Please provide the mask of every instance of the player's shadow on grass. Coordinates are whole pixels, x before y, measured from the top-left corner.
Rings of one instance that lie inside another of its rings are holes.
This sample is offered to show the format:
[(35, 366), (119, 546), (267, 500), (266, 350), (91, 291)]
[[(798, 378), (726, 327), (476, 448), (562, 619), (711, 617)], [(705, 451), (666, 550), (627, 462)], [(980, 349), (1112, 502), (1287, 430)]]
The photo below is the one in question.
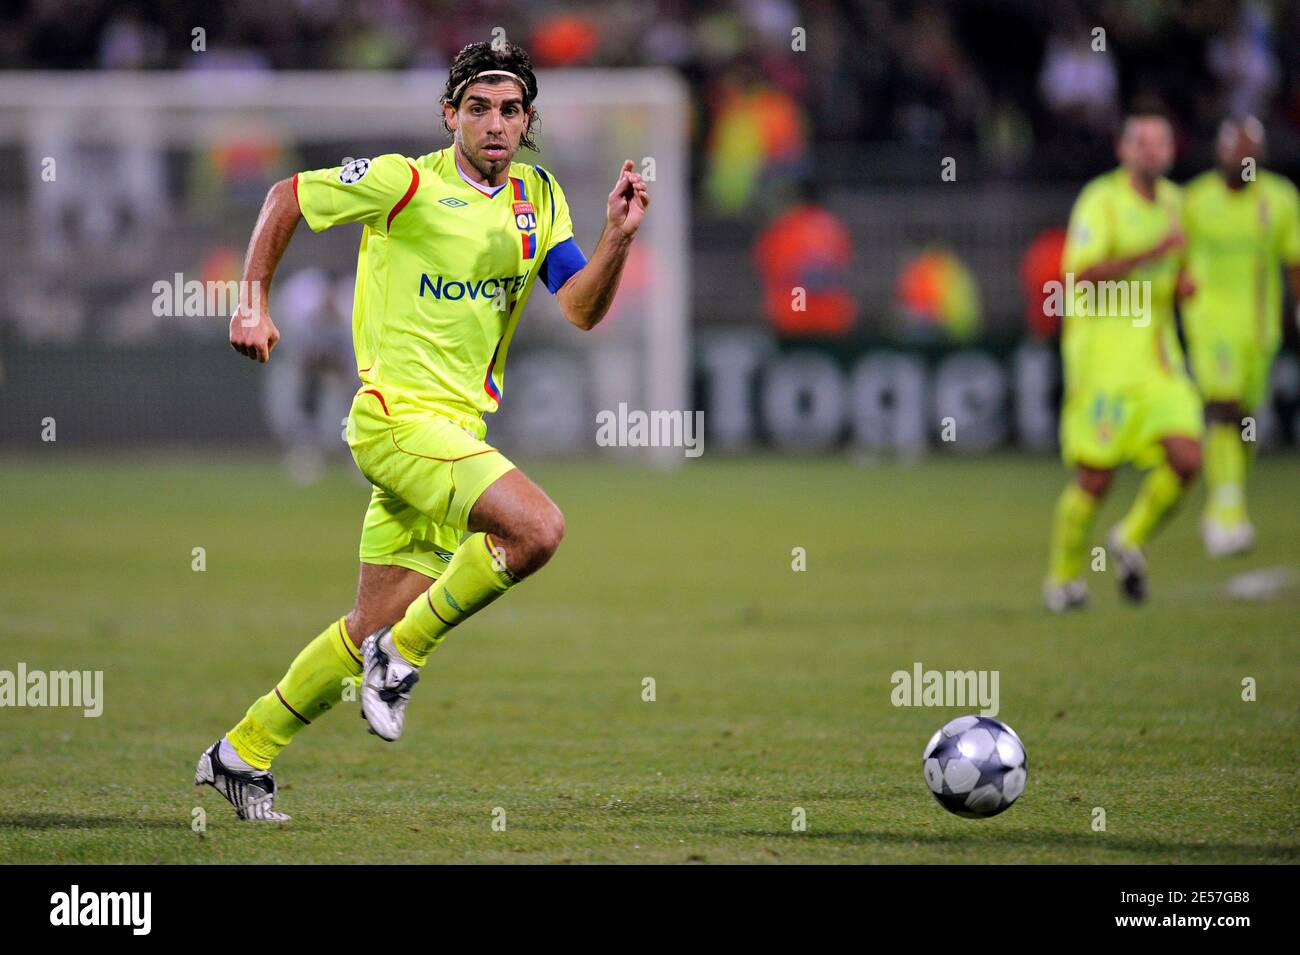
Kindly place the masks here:
[(857, 830), (788, 832), (747, 829), (728, 831), (727, 835), (786, 840), (813, 839), (862, 845), (921, 844), (932, 846), (975, 847), (984, 844), (1001, 848), (1011, 845), (1041, 848), (1099, 849), (1118, 852), (1178, 854), (1182, 861), (1194, 861), (1196, 857), (1211, 857), (1225, 853), (1262, 855), (1280, 860), (1300, 860), (1300, 847), (1230, 843), (1193, 843), (1116, 837), (1100, 833), (1075, 833), (1007, 831), (973, 832), (969, 834), (947, 834), (939, 833), (911, 834)]
[(44, 813), (31, 813), (0, 817), (0, 830), (13, 829), (43, 830), (60, 829), (173, 829), (184, 826), (183, 822), (168, 820)]

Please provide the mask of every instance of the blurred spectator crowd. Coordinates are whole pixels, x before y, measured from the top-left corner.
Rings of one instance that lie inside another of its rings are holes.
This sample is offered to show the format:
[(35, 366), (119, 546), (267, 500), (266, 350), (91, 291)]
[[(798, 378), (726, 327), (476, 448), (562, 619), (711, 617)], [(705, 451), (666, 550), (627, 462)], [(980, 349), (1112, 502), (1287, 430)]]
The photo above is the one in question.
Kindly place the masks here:
[[(570, 0), (221, 0), (8, 0), (0, 10), (0, 67), (27, 70), (406, 70), (427, 72), (438, 90), (450, 60), (465, 44), (502, 35), (528, 49), (539, 68), (664, 66), (679, 72), (691, 92), (696, 312), (750, 317), (761, 310), (781, 334), (842, 335), (855, 327), (879, 330), (878, 305), (889, 294), (901, 311), (957, 339), (978, 333), (983, 282), (1017, 288), (1016, 261), (1032, 285), (1059, 256), (1057, 226), (1078, 183), (1114, 165), (1113, 136), (1129, 101), (1157, 99), (1169, 107), (1179, 140), (1179, 180), (1208, 166), (1215, 127), (1228, 114), (1254, 113), (1270, 132), (1270, 165), (1294, 176), (1300, 171), (1300, 0)], [(1041, 201), (1049, 214), (1011, 227), (980, 207), (955, 207), (951, 193), (928, 197), (953, 217), (927, 227), (922, 205), (883, 211), (879, 191), (866, 211), (862, 193), (904, 184), (933, 189), (939, 178), (939, 158), (957, 155), (962, 183), (1049, 185), (1061, 194)], [(741, 302), (730, 289), (711, 298), (709, 276), (735, 274), (747, 247), (765, 283), (761, 295)], [(212, 158), (215, 178), (248, 157), (217, 152)], [(931, 240), (950, 234), (974, 268)], [(1011, 315), (994, 286), (994, 324)], [(796, 311), (787, 300), (795, 285), (808, 293)], [(545, 150), (546, 88), (539, 101)], [(879, 272), (891, 288), (866, 287)], [(978, 261), (993, 246), (1002, 258)]]
[[(1256, 112), (1269, 126), (1300, 130), (1300, 0), (748, 0), (705, 2), (629, 0), (222, 0), (10, 0), (0, 13), (0, 64), (12, 69), (444, 69), (456, 50), (499, 29), (530, 50), (538, 67), (665, 65), (680, 71), (696, 94), (697, 135), (705, 147), (729, 158), (758, 139), (768, 159), (805, 175), (822, 166), (809, 143), (966, 143), (996, 172), (1025, 176), (1094, 170), (1126, 101), (1139, 94), (1156, 94), (1171, 106), (1185, 138), (1205, 139), (1226, 112)], [(734, 183), (716, 183), (714, 199), (724, 209), (740, 190)], [(194, 29), (205, 30), (204, 50), (193, 50)]]

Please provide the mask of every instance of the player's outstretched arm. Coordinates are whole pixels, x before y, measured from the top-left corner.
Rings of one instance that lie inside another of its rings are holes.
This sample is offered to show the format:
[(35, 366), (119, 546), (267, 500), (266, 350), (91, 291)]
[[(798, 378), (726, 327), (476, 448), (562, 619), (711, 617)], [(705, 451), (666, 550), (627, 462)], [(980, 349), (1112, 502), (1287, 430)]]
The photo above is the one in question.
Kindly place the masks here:
[(1132, 256), (1104, 261), (1088, 268), (1075, 277), (1078, 281), (1097, 282), (1121, 279), (1135, 268), (1157, 260), (1172, 253), (1180, 253), (1186, 245), (1186, 239), (1180, 227), (1175, 227), (1158, 243), (1149, 250)]
[(228, 341), (237, 352), (261, 363), (266, 363), (280, 336), (271, 319), (269, 308), (269, 293), (274, 274), (301, 217), (299, 205), (294, 192), (293, 180), (285, 179), (278, 182), (269, 190), (253, 230), (245, 260), (239, 305), (231, 319)]
[(634, 162), (626, 160), (608, 200), (606, 221), (593, 255), (584, 267), (574, 274), (556, 293), (557, 300), (566, 319), (579, 328), (590, 330), (603, 319), (613, 301), (633, 238), (643, 222), (650, 200), (647, 188), (641, 177), (634, 172)]

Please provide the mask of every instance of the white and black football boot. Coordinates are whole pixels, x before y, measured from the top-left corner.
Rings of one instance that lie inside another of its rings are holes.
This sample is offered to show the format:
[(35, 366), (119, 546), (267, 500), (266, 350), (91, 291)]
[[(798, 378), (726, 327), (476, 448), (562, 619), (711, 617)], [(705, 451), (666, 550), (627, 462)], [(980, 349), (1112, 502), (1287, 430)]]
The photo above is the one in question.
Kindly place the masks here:
[(362, 645), (364, 665), (360, 694), (362, 715), (369, 725), (369, 731), (387, 741), (394, 741), (401, 736), (411, 689), (419, 680), (418, 668), (406, 660), (393, 644), (390, 627), (385, 627), (365, 639)]
[(221, 744), (220, 739), (200, 755), (194, 781), (195, 785), (210, 785), (225, 797), (234, 808), (238, 819), (271, 822), (288, 822), (291, 817), (274, 809), (276, 786), (273, 774), (269, 771), (256, 773), (243, 772), (227, 767), (221, 762), (219, 754)]
[(1147, 599), (1147, 562), (1141, 549), (1122, 543), (1118, 525), (1111, 530), (1108, 538), (1109, 554), (1115, 566), (1121, 596), (1130, 603), (1141, 604)]
[(1083, 608), (1087, 603), (1089, 594), (1086, 583), (1080, 580), (1073, 580), (1058, 584), (1046, 583), (1043, 588), (1043, 598), (1048, 609), (1055, 613), (1062, 613)]

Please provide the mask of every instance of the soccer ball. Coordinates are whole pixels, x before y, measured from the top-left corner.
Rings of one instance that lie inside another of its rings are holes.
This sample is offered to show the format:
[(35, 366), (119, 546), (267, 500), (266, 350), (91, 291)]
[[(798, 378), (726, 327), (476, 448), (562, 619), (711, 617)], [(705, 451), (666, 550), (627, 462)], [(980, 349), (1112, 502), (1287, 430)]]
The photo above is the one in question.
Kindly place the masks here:
[(923, 769), (926, 782), (935, 798), (947, 810), (965, 818), (984, 818), (994, 816), (1009, 808), (1024, 790), (1027, 777), (1027, 753), (1017, 734), (1007, 725), (990, 717), (969, 715), (955, 718), (933, 734), (923, 753)]

